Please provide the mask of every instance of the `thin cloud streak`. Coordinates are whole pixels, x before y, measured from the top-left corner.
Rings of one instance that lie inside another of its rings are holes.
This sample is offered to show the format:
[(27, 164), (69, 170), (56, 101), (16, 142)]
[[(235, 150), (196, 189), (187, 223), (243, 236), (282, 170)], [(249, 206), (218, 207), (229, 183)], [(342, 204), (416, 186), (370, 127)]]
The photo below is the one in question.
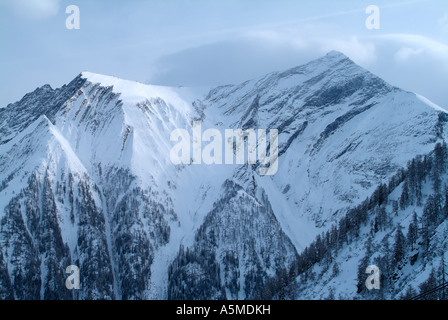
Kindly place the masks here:
[(33, 20), (37, 19), (44, 19), (58, 14), (60, 5), (60, 0), (2, 0), (2, 4), (4, 7), (4, 9), (8, 9), (15, 14), (24, 18)]

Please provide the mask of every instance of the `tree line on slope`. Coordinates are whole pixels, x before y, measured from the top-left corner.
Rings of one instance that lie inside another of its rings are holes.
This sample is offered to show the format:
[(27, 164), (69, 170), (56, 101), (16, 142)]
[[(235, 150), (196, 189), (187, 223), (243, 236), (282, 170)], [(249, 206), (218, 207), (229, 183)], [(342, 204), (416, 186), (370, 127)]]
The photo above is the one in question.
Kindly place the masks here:
[[(372, 194), (356, 207), (349, 209), (343, 217), (327, 231), (319, 234), (311, 244), (304, 249), (291, 266), (289, 270), (283, 270), (267, 281), (267, 283), (257, 295), (258, 299), (295, 299), (297, 295), (297, 277), (301, 276), (301, 281), (315, 281), (315, 274), (311, 271), (316, 264), (322, 264), (324, 273), (333, 265), (332, 276), (339, 274), (339, 267), (335, 259), (342, 249), (361, 237), (361, 227), (370, 225), (369, 238), (366, 242), (365, 255), (360, 261), (357, 272), (357, 292), (360, 298), (380, 299), (385, 298), (384, 293), (388, 292), (390, 297), (395, 295), (393, 284), (399, 278), (398, 271), (409, 261), (412, 266), (418, 257), (418, 249), (420, 248), (424, 256), (434, 258), (442, 253), (431, 250), (431, 240), (437, 228), (448, 216), (448, 189), (445, 185), (442, 196), (442, 176), (446, 172), (448, 160), (447, 143), (436, 143), (434, 150), (426, 155), (418, 155), (408, 163), (406, 168), (399, 169), (397, 173), (391, 177), (387, 184), (381, 183)], [(366, 275), (365, 270), (369, 264), (375, 264), (382, 270), (381, 281), (384, 290), (375, 293), (366, 289), (365, 285)], [(399, 211), (405, 210), (412, 205), (423, 207), (420, 219), (414, 211), (411, 222), (405, 235), (400, 225), (394, 226), (392, 220), (392, 214), (399, 215)], [(391, 232), (396, 229), (392, 247), (390, 246), (387, 234), (382, 240), (380, 248), (376, 248), (378, 253), (374, 261), (370, 261), (373, 251), (370, 245), (374, 236), (379, 232), (387, 231)], [(420, 293), (435, 283), (434, 278), (441, 279), (441, 271), (433, 270), (427, 280), (420, 285)], [(423, 206), (423, 185), (429, 180), (432, 185), (432, 193), (427, 198)], [(401, 194), (398, 200), (389, 200), (389, 195), (402, 184)], [(409, 299), (413, 293), (419, 293), (411, 286), (407, 293), (399, 298)], [(392, 212), (388, 213), (385, 206), (391, 204)], [(428, 298), (442, 298), (435, 294)], [(332, 290), (329, 290), (329, 298), (332, 298)]]

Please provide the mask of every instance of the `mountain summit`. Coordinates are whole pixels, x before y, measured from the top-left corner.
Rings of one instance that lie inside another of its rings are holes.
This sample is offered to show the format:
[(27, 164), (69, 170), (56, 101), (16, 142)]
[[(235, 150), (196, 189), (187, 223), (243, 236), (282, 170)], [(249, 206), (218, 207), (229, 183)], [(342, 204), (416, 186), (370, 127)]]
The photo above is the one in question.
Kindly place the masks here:
[[(301, 66), (235, 85), (217, 87), (204, 94), (193, 89), (156, 86), (85, 72), (61, 88), (41, 87), (0, 111), (0, 299), (250, 299), (256, 297), (269, 278), (291, 267), (298, 255), (320, 233), (327, 230), (352, 207), (360, 203), (418, 154), (430, 153), (437, 142), (446, 140), (446, 112), (416, 95), (392, 86), (354, 63), (342, 53), (332, 51), (325, 56)], [(194, 120), (202, 122), (202, 129), (277, 129), (279, 133), (278, 172), (272, 176), (260, 176), (255, 165), (175, 165), (170, 162), (171, 133), (178, 128), (191, 132)], [(81, 272), (81, 289), (67, 291), (65, 269), (75, 264)]]

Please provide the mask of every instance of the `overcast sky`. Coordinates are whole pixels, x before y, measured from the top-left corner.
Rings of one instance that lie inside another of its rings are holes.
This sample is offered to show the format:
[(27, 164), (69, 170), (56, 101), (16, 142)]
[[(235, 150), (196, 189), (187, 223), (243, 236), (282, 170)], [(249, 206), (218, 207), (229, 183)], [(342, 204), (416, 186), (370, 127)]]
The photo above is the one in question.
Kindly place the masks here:
[[(290, 68), (319, 57), (331, 50), (341, 51), (357, 63), (394, 85), (423, 95), (441, 106), (448, 107), (448, 0), (399, 1), (359, 0), (344, 1), (254, 0), (119, 0), (0, 0), (0, 108), (19, 99), (25, 94), (46, 83), (55, 88), (67, 83), (83, 70), (154, 84), (198, 86), (237, 83), (274, 71)], [(368, 30), (364, 24), (368, 16), (365, 12), (367, 5), (377, 5), (380, 10), (380, 30)], [(65, 22), (68, 16), (65, 12), (68, 5), (77, 5), (80, 10), (80, 30), (67, 30)]]

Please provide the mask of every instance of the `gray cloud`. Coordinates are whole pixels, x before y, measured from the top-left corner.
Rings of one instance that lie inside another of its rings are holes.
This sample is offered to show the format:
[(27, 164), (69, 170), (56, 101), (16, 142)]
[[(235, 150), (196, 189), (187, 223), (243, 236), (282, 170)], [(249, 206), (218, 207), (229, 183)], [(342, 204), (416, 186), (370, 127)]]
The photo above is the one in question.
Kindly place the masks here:
[(448, 46), (419, 35), (393, 34), (375, 37), (321, 38), (315, 38), (298, 36), (294, 37), (269, 32), (248, 36), (239, 37), (233, 40), (224, 41), (192, 48), (161, 57), (155, 64), (157, 72), (153, 73), (148, 82), (156, 84), (193, 86), (233, 84), (261, 76), (267, 73), (291, 68), (323, 55), (330, 50), (337, 50), (344, 53), (357, 63), (394, 85), (423, 95), (441, 106), (448, 106), (448, 92), (444, 89), (448, 80)]
[(156, 62), (157, 72), (147, 81), (154, 84), (171, 85), (201, 86), (206, 85), (217, 85), (237, 83), (274, 71), (280, 70), (304, 63), (315, 56), (312, 51), (296, 51), (291, 46), (284, 44), (273, 46), (259, 39), (241, 38), (240, 39), (224, 41), (184, 50), (174, 54), (164, 56)]

